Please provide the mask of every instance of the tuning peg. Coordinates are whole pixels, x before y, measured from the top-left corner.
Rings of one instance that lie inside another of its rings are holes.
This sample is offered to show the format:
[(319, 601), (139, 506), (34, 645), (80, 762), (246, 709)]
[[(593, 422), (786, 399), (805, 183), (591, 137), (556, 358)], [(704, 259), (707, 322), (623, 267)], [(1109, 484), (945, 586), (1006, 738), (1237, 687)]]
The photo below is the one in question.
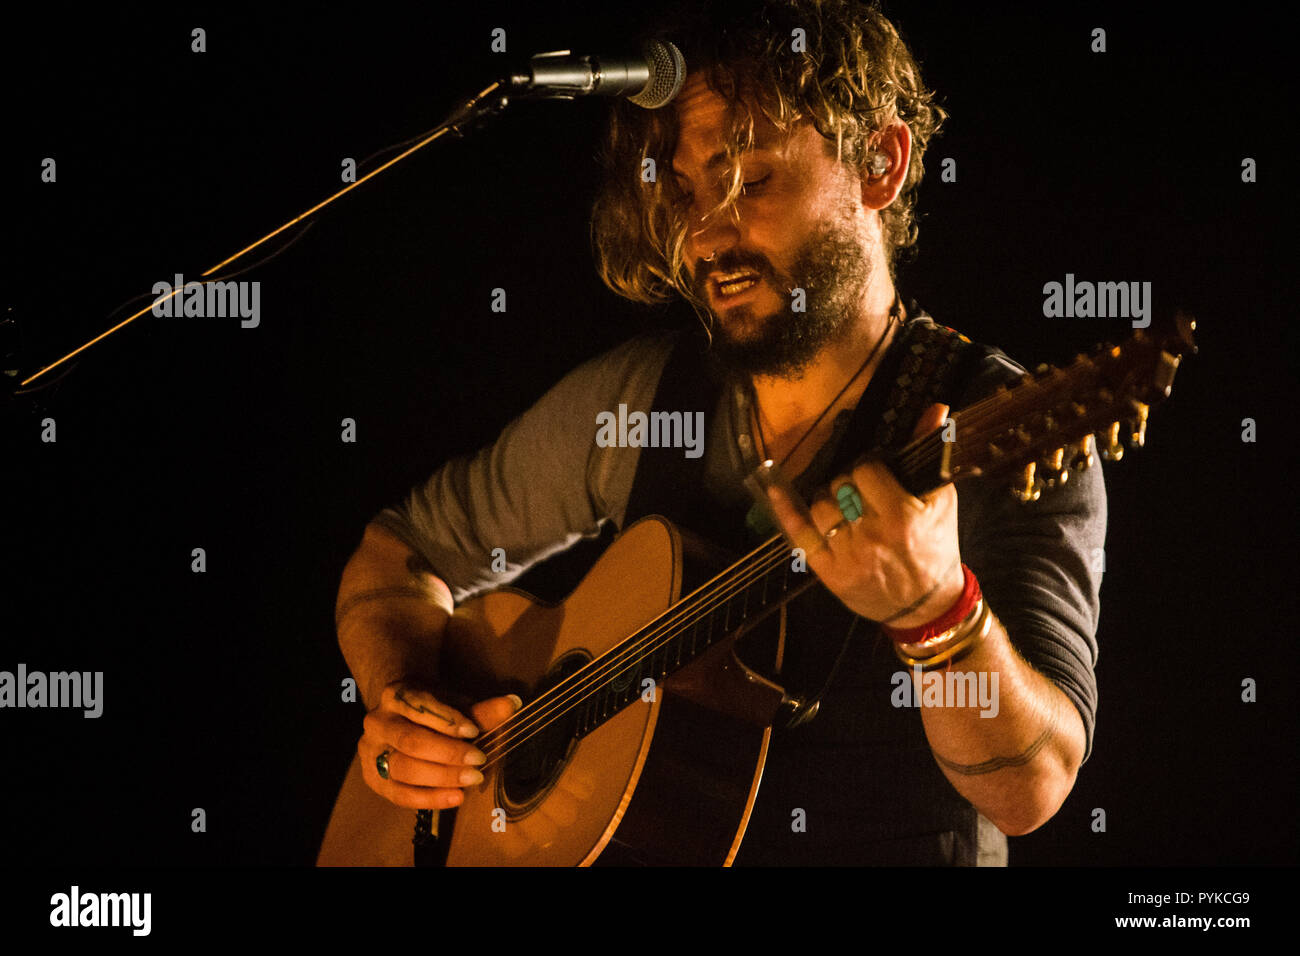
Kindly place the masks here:
[(1119, 439), (1121, 423), (1115, 422), (1109, 428), (1105, 436), (1098, 435), (1101, 444), (1100, 452), (1103, 458), (1109, 461), (1120, 461), (1125, 451)]
[(1032, 462), (1025, 466), (1021, 474), (1019, 483), (1013, 490), (1013, 494), (1022, 502), (1035, 501), (1039, 499), (1043, 487), (1042, 482), (1036, 478), (1036, 464)]
[(1052, 473), (1046, 482), (1049, 487), (1063, 484), (1068, 480), (1069, 472), (1064, 466), (1064, 460), (1065, 448), (1061, 447), (1052, 452), (1042, 460), (1044, 471)]
[(1071, 461), (1071, 467), (1077, 471), (1082, 471), (1092, 466), (1094, 462), (1094, 457), (1092, 452), (1093, 440), (1093, 435), (1086, 435), (1078, 444), (1078, 450), (1073, 457)]
[(1146, 425), (1149, 406), (1145, 404), (1135, 402), (1136, 410), (1136, 415), (1130, 422), (1130, 432), (1129, 439), (1130, 447), (1139, 448), (1144, 446)]

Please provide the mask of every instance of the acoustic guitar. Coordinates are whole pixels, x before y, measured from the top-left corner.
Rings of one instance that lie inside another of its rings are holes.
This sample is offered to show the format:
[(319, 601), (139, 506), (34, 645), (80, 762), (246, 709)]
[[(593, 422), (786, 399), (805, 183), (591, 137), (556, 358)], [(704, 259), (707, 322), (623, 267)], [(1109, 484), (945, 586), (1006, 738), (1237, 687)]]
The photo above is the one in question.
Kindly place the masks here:
[[(739, 849), (762, 776), (771, 727), (804, 709), (778, 682), (784, 635), (778, 635), (775, 659), (754, 668), (737, 651), (737, 642), (817, 581), (779, 534), (719, 571), (711, 549), (658, 516), (636, 522), (619, 536), (568, 598), (552, 606), (509, 587), (464, 602), (448, 621), (441, 669), (463, 700), (515, 692), (526, 702), (521, 710), (475, 742), (487, 757), (481, 785), (464, 788), (463, 805), (437, 818), (438, 843), (448, 865), (730, 864)], [(917, 439), (883, 460), (904, 488), (917, 495), (968, 477), (1011, 478), (1014, 493), (1026, 502), (1092, 464), (1095, 450), (1113, 461), (1123, 456), (1122, 430), (1133, 447), (1143, 445), (1149, 406), (1168, 397), (1183, 352), (1195, 353), (1193, 320), (1180, 313), (1164, 334), (1140, 330), (1122, 347), (1102, 346), (1062, 369), (1043, 367), (950, 416), (956, 427)], [(318, 865), (413, 865), (417, 811), (395, 807), (364, 784), (358, 756), (347, 773), (319, 853)]]

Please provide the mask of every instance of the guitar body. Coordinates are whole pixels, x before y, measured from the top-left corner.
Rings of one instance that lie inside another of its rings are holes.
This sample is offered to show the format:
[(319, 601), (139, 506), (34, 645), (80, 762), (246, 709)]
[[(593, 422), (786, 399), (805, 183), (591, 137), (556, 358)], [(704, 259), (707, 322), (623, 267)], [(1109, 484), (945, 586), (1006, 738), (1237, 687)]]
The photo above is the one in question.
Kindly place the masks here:
[[(761, 776), (772, 720), (785, 697), (781, 688), (742, 665), (734, 654), (734, 634), (667, 678), (638, 688), (642, 695), (581, 734), (561, 715), (522, 747), (484, 767), (484, 783), (464, 789), (465, 801), (456, 811), (447, 854), (447, 865), (513, 866), (621, 864), (729, 865), (740, 844)], [(704, 573), (683, 564), (683, 536), (664, 519), (647, 517), (621, 534), (564, 603), (548, 606), (513, 588), (493, 592), (459, 606), (447, 629), (442, 667), (473, 700), (515, 691), (527, 702), (662, 615), (680, 599), (683, 581)], [(319, 865), (412, 865), (416, 812), (393, 806), (368, 789), (355, 757), (335, 806), (318, 861)]]

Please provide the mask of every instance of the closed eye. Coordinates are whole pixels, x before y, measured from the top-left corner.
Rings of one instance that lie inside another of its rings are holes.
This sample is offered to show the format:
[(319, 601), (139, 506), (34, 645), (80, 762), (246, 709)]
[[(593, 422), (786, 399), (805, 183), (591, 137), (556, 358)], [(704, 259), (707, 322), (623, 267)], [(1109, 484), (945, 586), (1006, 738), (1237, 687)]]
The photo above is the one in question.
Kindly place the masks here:
[[(760, 192), (771, 178), (771, 172), (755, 180), (742, 182), (742, 194), (749, 194)], [(683, 187), (679, 178), (677, 185), (679, 192), (678, 202), (688, 206), (694, 202), (694, 193)]]

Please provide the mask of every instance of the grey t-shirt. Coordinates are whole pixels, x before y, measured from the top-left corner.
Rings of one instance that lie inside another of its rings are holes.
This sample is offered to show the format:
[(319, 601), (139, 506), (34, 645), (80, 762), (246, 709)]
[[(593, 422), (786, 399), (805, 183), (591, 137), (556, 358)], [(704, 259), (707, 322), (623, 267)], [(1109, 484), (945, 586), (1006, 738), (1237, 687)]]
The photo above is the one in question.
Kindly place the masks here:
[[(678, 333), (658, 333), (638, 337), (577, 367), (504, 429), (496, 441), (473, 455), (448, 461), (397, 506), (383, 510), (374, 520), (429, 561), (460, 603), (480, 591), (503, 586), (539, 561), (599, 532), (606, 521), (622, 528), (640, 456), (639, 447), (603, 447), (597, 442), (598, 416), (620, 408), (649, 411)], [(1033, 503), (1020, 503), (1003, 484), (973, 479), (958, 484), (959, 545), (963, 561), (972, 568), (989, 603), (1023, 658), (1060, 687), (1080, 712), (1086, 735), (1085, 761), (1091, 751), (1097, 696), (1094, 667), (1107, 501), (1099, 463)], [(703, 444), (705, 491), (717, 502), (740, 503), (749, 499), (741, 481), (758, 463), (749, 426), (748, 393), (740, 387), (723, 389)], [(807, 741), (822, 735), (851, 758), (878, 760), (888, 746), (841, 708), (815, 721), (822, 725)], [(997, 351), (986, 357), (955, 407), (963, 407), (1024, 372)], [(806, 474), (817, 474), (845, 438), (850, 413), (845, 411)], [(979, 859), (1005, 860), (1005, 841), (980, 818)], [(851, 674), (840, 674), (840, 697), (862, 693)], [(780, 764), (782, 742), (774, 739), (773, 770)], [(494, 555), (505, 555), (506, 571), (493, 571)], [(922, 313), (910, 321), (932, 321)], [(872, 840), (889, 833), (883, 826)]]

